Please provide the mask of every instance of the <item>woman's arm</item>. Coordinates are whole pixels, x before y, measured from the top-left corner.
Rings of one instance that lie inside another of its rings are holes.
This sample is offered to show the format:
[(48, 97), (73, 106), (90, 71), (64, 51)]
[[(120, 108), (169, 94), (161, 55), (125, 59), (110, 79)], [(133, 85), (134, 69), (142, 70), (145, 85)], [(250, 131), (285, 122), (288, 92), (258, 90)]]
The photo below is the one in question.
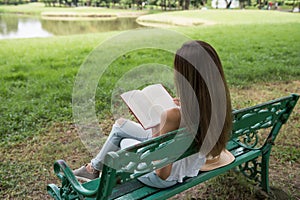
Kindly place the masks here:
[[(174, 130), (176, 130), (179, 128), (180, 124), (180, 112), (179, 108), (174, 108), (166, 111), (162, 114), (161, 119), (159, 134), (160, 135), (162, 135)], [(171, 172), (172, 166), (172, 164), (170, 164), (160, 169), (158, 169), (157, 168), (156, 173), (160, 178), (164, 180), (168, 178)]]
[[(161, 116), (161, 123), (159, 125), (152, 128), (152, 137), (156, 137), (160, 135), (160, 130), (162, 122), (166, 120), (167, 115), (166, 111), (165, 113), (162, 114), (166, 116)], [(180, 123), (180, 113), (179, 109), (175, 109), (174, 107), (174, 110), (170, 109), (169, 111), (169, 115), (171, 118), (175, 117), (179, 118), (178, 120), (176, 119), (173, 120), (177, 121), (176, 120)], [(174, 98), (173, 99), (174, 103), (179, 107), (180, 107), (180, 99), (176, 97)]]

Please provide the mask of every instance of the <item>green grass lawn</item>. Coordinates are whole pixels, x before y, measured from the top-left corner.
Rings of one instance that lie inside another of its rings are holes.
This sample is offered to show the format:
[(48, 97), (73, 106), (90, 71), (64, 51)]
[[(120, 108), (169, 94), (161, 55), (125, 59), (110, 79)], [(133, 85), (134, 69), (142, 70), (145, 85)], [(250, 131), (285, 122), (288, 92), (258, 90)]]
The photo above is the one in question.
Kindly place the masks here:
[[(39, 199), (45, 199), (45, 185), (56, 180), (52, 173), (52, 163), (57, 159), (67, 159), (74, 168), (89, 160), (89, 154), (76, 135), (76, 129), (72, 123), (72, 96), (74, 81), (79, 68), (93, 49), (106, 39), (118, 32), (105, 33), (55, 37), (39, 39), (28, 39), (0, 40), (0, 138), (0, 197), (24, 199), (25, 197)], [(232, 93), (234, 107), (242, 107), (251, 105), (292, 92), (299, 92), (300, 68), (300, 40), (299, 36), (300, 24), (293, 15), (288, 15), (285, 23), (282, 18), (279, 23), (268, 22), (264, 23), (236, 23), (228, 25), (223, 25), (171, 28), (192, 38), (207, 41), (215, 47), (221, 58)], [(172, 66), (173, 55), (157, 50), (142, 50), (128, 53), (117, 60), (111, 65), (103, 80), (107, 80), (99, 83), (96, 99), (96, 108), (99, 115), (99, 121), (106, 126), (108, 131), (112, 122), (110, 112), (111, 92), (115, 83), (124, 71), (124, 65), (128, 70), (139, 65), (155, 56), (156, 62)], [(276, 164), (289, 166), (278, 179), (279, 183), (273, 183), (283, 188), (293, 197), (300, 197), (296, 190), (295, 171), (286, 171), (294, 167), (299, 167), (300, 156), (294, 143), (300, 135), (299, 106), (288, 129), (283, 130), (284, 137), (279, 140), (279, 149), (274, 151), (277, 159), (272, 169), (277, 169)], [(285, 176), (288, 172), (293, 181), (290, 187)], [(188, 16), (188, 12), (178, 13), (173, 12), (169, 15)], [(242, 19), (246, 17), (241, 13), (235, 13), (237, 20), (240, 14)], [(219, 11), (214, 18), (220, 18), (223, 11)], [(232, 18), (226, 14), (230, 11), (224, 11), (224, 17)], [(290, 139), (286, 139), (290, 134), (294, 134)], [(280, 178), (287, 182), (280, 183)], [(259, 10), (258, 15), (263, 15)]]
[(300, 16), (294, 13), (270, 11), (271, 12), (260, 10), (223, 10), (220, 13), (218, 10), (196, 11), (189, 11), (179, 12), (161, 13), (161, 15), (172, 16), (176, 16), (181, 15), (179, 16), (190, 18), (194, 18), (206, 20), (214, 22), (217, 24), (235, 25), (242, 24), (270, 24), (295, 22), (299, 22)]
[(283, 12), (274, 11), (254, 10), (215, 10), (199, 10), (185, 11), (165, 12), (156, 14), (140, 16), (137, 20), (144, 23), (153, 23), (156, 25), (162, 23), (171, 25), (174, 24), (190, 25), (188, 24), (200, 25), (204, 24), (209, 25), (217, 25), (215, 24), (224, 25), (233, 25), (256, 24), (276, 24), (297, 23), (300, 21), (300, 17), (297, 13)]
[[(42, 39), (30, 39), (4, 40), (0, 41), (0, 64), (1, 82), (0, 87), (2, 103), (0, 107), (2, 113), (0, 130), (1, 138), (1, 145), (21, 140), (34, 134), (53, 121), (72, 120), (71, 102), (74, 79), (81, 64), (88, 55), (104, 38), (108, 38), (109, 33), (105, 34), (72, 36), (66, 37), (57, 37)], [(204, 40), (212, 44), (218, 51), (222, 60), (229, 85), (239, 87), (261, 82), (295, 80), (299, 79), (300, 74), (299, 41), (298, 32), (300, 24), (282, 24), (280, 25), (241, 25), (228, 28), (224, 26), (192, 28), (184, 31), (188, 33), (191, 38)], [(110, 66), (114, 69), (112, 74), (106, 73), (107, 80), (118, 80), (116, 74), (123, 75), (115, 72), (119, 66), (135, 67), (143, 63), (155, 52), (152, 50), (143, 52), (132, 52), (130, 56), (126, 56), (126, 62), (123, 57)], [(102, 92), (97, 93), (99, 97), (97, 106), (98, 112), (107, 113), (111, 101), (109, 93), (114, 88), (114, 82), (109, 81), (99, 84)], [(166, 55), (158, 54), (156, 62), (172, 66), (173, 55), (166, 53)]]

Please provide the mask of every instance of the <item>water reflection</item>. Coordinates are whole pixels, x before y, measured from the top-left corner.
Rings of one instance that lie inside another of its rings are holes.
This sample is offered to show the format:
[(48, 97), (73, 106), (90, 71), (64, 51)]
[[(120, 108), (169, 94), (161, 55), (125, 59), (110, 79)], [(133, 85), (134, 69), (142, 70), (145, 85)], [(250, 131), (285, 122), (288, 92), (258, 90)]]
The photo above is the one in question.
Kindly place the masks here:
[(0, 15), (0, 39), (13, 38), (21, 38), (42, 37), (48, 37), (53, 35), (49, 32), (43, 29), (40, 20), (36, 18), (24, 18), (24, 17)]
[(141, 27), (137, 22), (136, 24), (135, 18), (114, 18), (116, 19), (100, 20), (94, 20), (86, 21), (88, 20), (78, 21), (65, 21), (59, 20), (61, 21), (53, 20), (41, 20), (43, 28), (52, 33), (55, 35), (70, 35), (74, 34), (91, 33), (103, 32), (119, 30), (125, 30), (134, 29), (140, 27)]
[(72, 21), (54, 20), (50, 20), (31, 17), (26, 17), (19, 15), (14, 15), (0, 14), (0, 39), (15, 38), (45, 37), (48, 37), (54, 35), (67, 35), (78, 34), (91, 33), (104, 32), (118, 30), (126, 30), (133, 29), (141, 27), (135, 20), (134, 18), (120, 18), (105, 20), (96, 20)]

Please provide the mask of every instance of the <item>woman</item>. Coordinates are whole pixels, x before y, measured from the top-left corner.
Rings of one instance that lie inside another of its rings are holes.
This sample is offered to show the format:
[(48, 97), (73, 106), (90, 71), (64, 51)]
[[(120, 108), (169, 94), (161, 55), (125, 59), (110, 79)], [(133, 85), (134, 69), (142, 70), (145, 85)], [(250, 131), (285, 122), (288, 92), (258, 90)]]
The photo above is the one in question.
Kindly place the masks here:
[[(183, 177), (192, 177), (197, 175), (200, 169), (205, 163), (207, 155), (214, 157), (220, 155), (225, 148), (231, 128), (231, 105), (229, 92), (220, 60), (215, 50), (209, 44), (202, 41), (191, 41), (183, 45), (176, 53), (174, 62), (175, 76), (175, 81), (177, 92), (180, 98), (180, 107), (171, 109), (164, 112), (161, 117), (161, 122), (159, 126), (151, 130), (145, 130), (138, 124), (129, 120), (121, 119), (117, 120), (112, 129), (108, 139), (99, 153), (90, 163), (74, 171), (75, 176), (90, 179), (97, 178), (102, 168), (102, 162), (107, 152), (120, 150), (122, 144), (122, 140), (129, 138), (141, 142), (177, 129), (183, 125), (195, 133), (195, 139), (200, 152), (156, 170), (139, 178), (141, 182), (149, 186), (160, 188), (166, 188), (183, 181)], [(219, 110), (224, 110), (223, 114), (214, 115), (215, 107)]]

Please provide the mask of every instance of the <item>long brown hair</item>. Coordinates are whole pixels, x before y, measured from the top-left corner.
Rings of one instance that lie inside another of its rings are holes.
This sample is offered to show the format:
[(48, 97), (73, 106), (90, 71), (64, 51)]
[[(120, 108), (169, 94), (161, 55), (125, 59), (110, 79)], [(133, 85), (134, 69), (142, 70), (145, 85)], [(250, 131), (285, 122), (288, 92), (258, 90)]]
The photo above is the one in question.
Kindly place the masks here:
[[(213, 47), (207, 43), (202, 41), (192, 41), (184, 44), (176, 53), (174, 62), (175, 74), (175, 82), (178, 94), (181, 101), (181, 119), (186, 126), (192, 126), (196, 124), (195, 135), (195, 140), (199, 149), (200, 150), (204, 140), (212, 145), (206, 153), (212, 156), (218, 156), (226, 146), (227, 142), (228, 141), (232, 123), (230, 94), (226, 82), (224, 73), (220, 59)], [(224, 114), (220, 116), (212, 114), (213, 109), (219, 109), (219, 106), (224, 109)], [(222, 128), (209, 127), (212, 120), (214, 123)], [(222, 91), (217, 84), (221, 85), (224, 91), (223, 98), (221, 97)], [(217, 76), (221, 77), (221, 80), (217, 81)], [(212, 101), (212, 97), (216, 97), (214, 101)], [(213, 72), (212, 68), (218, 69)], [(218, 108), (212, 108), (212, 106), (217, 106)], [(210, 89), (211, 87), (215, 87), (215, 89)], [(217, 134), (213, 133), (215, 132), (220, 132)]]

